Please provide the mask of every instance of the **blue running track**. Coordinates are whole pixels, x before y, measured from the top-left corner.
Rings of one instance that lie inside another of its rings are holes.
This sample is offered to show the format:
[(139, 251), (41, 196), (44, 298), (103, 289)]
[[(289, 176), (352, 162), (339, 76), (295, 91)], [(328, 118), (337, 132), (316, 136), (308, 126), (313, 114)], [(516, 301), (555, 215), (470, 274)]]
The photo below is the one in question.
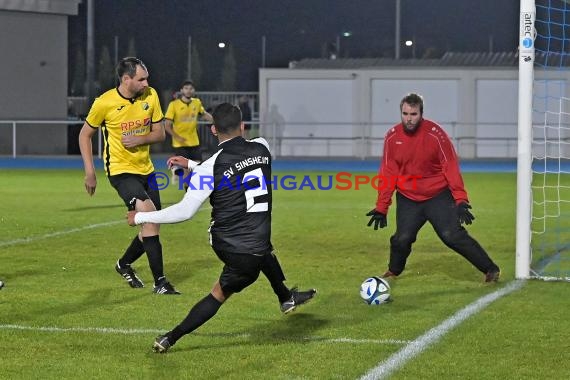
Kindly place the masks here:
[[(379, 160), (362, 160), (316, 159), (312, 160), (308, 159), (299, 160), (295, 159), (277, 159), (273, 161), (273, 170), (278, 171), (322, 171), (339, 172), (343, 171), (350, 172), (377, 172), (379, 165)], [(80, 156), (23, 156), (15, 158), (5, 156), (0, 158), (0, 169), (82, 169), (83, 165)], [(461, 168), (463, 172), (516, 172), (516, 160), (502, 161), (478, 160), (466, 160), (461, 163)], [(165, 169), (166, 156), (154, 155), (153, 160), (157, 170), (161, 170)], [(96, 168), (102, 169), (102, 161), (96, 158), (95, 162)]]

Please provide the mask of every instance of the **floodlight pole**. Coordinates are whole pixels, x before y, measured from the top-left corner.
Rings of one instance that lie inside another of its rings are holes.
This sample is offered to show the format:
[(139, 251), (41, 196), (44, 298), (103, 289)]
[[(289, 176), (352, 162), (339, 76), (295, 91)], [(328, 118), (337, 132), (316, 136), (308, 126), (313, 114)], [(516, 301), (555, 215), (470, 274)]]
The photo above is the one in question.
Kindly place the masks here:
[(118, 35), (115, 35), (114, 38), (114, 61), (115, 65), (117, 65), (119, 61), (119, 54), (118, 56), (119, 48), (119, 39)]
[(192, 80), (192, 40), (191, 36), (188, 36), (188, 43), (187, 50), (188, 48), (187, 61), (187, 78), (188, 80)]
[(401, 0), (396, 0), (396, 4), (395, 25), (395, 59), (400, 59), (400, 54), (401, 26)]
[(266, 65), (266, 37), (264, 34), (261, 39), (262, 61), (261, 66), (263, 69)]
[(87, 101), (89, 105), (90, 105), (94, 97), (94, 85), (94, 69), (95, 65), (94, 63), (95, 59), (94, 36), (94, 0), (87, 0), (87, 37), (86, 60), (86, 91)]

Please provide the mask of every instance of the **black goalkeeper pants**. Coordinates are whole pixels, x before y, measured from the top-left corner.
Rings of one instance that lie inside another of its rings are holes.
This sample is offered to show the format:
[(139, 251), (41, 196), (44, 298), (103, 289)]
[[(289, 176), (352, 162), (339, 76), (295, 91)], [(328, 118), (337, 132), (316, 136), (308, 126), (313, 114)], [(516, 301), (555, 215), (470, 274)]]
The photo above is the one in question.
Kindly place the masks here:
[(390, 240), (390, 255), (389, 270), (398, 276), (404, 269), (412, 249), (412, 245), (416, 240), (418, 232), (426, 222), (430, 222), (438, 236), (444, 244), (465, 258), (482, 273), (498, 268), (478, 242), (469, 235), (466, 229), (461, 226), (457, 213), (455, 202), (449, 190), (445, 190), (433, 198), (422, 202), (413, 201), (398, 193), (396, 195), (396, 231)]

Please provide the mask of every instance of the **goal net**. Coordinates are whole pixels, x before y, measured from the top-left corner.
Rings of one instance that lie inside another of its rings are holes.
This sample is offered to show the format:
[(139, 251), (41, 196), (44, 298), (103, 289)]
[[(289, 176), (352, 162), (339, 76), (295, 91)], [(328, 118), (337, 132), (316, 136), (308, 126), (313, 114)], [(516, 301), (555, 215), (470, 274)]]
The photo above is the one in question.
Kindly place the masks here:
[[(517, 237), (517, 278), (538, 278), (546, 280), (570, 280), (570, 0), (521, 0), (519, 60), (519, 128)], [(528, 238), (519, 236), (523, 218), (529, 225)], [(522, 91), (530, 91), (531, 108), (527, 110), (521, 99), (525, 99)], [(530, 190), (528, 213), (520, 203), (526, 201), (525, 190)], [(524, 251), (522, 238), (526, 241), (528, 252)], [(530, 77), (530, 90), (524, 86)], [(528, 171), (528, 179), (520, 170)]]

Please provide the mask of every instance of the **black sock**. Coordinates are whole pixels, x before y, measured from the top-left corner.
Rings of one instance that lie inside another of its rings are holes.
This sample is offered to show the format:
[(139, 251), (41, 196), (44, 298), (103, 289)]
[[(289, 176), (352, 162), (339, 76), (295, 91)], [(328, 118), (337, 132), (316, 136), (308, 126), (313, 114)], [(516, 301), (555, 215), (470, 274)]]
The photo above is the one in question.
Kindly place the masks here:
[(274, 292), (277, 296), (280, 303), (282, 303), (290, 299), (292, 295), (289, 289), (284, 285), (285, 277), (279, 262), (277, 258), (273, 252), (266, 255), (261, 269), (263, 273), (269, 281)]
[(282, 303), (290, 299), (292, 295), (291, 291), (287, 288), (283, 282), (278, 282), (280, 283), (271, 283), (274, 292), (278, 297), (280, 303)]
[(150, 268), (154, 279), (155, 284), (158, 284), (159, 280), (164, 277), (163, 267), (162, 248), (158, 234), (154, 236), (143, 237), (143, 241), (142, 243), (146, 252), (149, 263)]
[(126, 250), (124, 254), (119, 260), (119, 265), (122, 269), (126, 266), (130, 265), (143, 255), (145, 251), (143, 244), (139, 238), (137, 234), (129, 246)]
[(223, 303), (219, 301), (211, 294), (209, 294), (193, 306), (185, 319), (177, 326), (173, 330), (166, 334), (169, 340), (172, 345), (183, 336), (193, 331), (210, 319), (215, 315)]

